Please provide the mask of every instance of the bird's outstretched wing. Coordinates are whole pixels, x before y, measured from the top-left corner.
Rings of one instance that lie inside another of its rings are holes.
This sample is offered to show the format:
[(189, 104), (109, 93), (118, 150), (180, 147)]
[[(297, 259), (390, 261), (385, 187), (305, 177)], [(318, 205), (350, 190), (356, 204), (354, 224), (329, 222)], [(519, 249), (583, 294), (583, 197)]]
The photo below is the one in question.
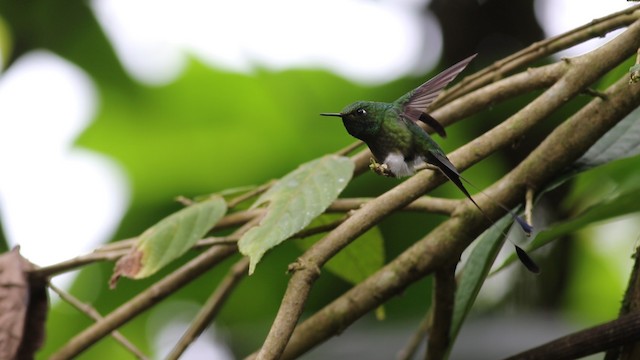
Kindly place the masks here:
[(427, 113), (428, 106), (437, 98), (440, 93), (459, 73), (463, 71), (470, 62), (478, 55), (476, 53), (445, 70), (410, 92), (401, 97), (398, 101), (402, 106), (402, 115), (415, 122), (421, 121), (433, 128), (440, 136), (446, 137), (446, 133), (442, 125)]

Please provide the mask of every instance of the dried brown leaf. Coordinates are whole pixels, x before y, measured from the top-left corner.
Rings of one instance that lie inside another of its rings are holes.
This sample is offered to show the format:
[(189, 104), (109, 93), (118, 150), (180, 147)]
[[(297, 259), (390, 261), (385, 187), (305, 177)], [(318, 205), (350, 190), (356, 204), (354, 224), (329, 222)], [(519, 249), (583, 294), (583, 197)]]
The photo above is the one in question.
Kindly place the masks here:
[(20, 255), (18, 246), (11, 251), (0, 255), (0, 359), (29, 359), (34, 358), (36, 352), (41, 346), (44, 340), (44, 329), (48, 308), (48, 302), (46, 288), (46, 279), (30, 277), (29, 273), (35, 267)]
[(113, 289), (115, 288), (118, 280), (121, 276), (134, 277), (136, 276), (142, 267), (142, 262), (143, 254), (140, 250), (136, 250), (127, 254), (118, 260), (115, 266), (114, 272), (109, 282), (110, 288)]

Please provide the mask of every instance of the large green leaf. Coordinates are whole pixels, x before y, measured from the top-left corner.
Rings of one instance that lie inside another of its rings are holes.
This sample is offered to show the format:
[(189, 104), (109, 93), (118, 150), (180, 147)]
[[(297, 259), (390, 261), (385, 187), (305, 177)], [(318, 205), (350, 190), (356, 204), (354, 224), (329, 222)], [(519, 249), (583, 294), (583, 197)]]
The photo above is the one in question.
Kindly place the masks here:
[(475, 241), (476, 245), (471, 252), (460, 277), (455, 297), (454, 309), (450, 334), (450, 339), (449, 351), (453, 345), (461, 327), (471, 309), (480, 290), (504, 242), (504, 233), (513, 220), (510, 214), (507, 214), (486, 231)]
[(284, 177), (275, 184), (254, 203), (252, 209), (268, 203), (266, 214), (259, 225), (248, 231), (238, 242), (239, 249), (241, 253), (250, 257), (250, 265), (249, 274), (253, 273), (255, 267), (266, 251), (279, 244), (308, 225), (332, 203), (347, 185), (353, 174), (354, 164), (349, 158), (333, 155), (328, 155), (304, 164)]
[(337, 254), (330, 260), (326, 263), (325, 267), (333, 273), (351, 283), (356, 284), (362, 281), (378, 270), (384, 265), (385, 257), (383, 236), (377, 226), (370, 229)]
[(111, 281), (112, 287), (120, 276), (125, 276), (138, 279), (150, 276), (187, 251), (200, 239), (223, 217), (227, 210), (226, 203), (220, 195), (213, 195), (207, 200), (193, 204), (165, 218), (145, 231), (139, 238), (129, 253), (118, 260)]
[(605, 134), (593, 145), (589, 149), (586, 153), (573, 164), (564, 171), (542, 191), (537, 195), (541, 196), (545, 193), (553, 189), (577, 175), (588, 170), (615, 160), (631, 157), (640, 154), (640, 107), (634, 110)]
[[(350, 283), (355, 284), (359, 283), (378, 270), (384, 265), (385, 259), (384, 241), (380, 230), (376, 226), (370, 229), (346, 247), (325, 264), (325, 268), (337, 276)], [(341, 215), (331, 214), (321, 216), (312, 222), (311, 227), (328, 224), (339, 219)], [(297, 242), (303, 249), (307, 249), (314, 243), (321, 238), (324, 234), (319, 234), (302, 239)]]

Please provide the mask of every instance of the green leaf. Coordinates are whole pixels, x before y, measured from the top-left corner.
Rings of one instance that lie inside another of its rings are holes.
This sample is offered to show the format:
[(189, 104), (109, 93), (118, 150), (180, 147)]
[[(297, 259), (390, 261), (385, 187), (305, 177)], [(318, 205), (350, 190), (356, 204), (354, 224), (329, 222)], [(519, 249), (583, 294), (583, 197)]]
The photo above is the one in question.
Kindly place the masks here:
[[(605, 134), (580, 158), (540, 192), (538, 198), (572, 178), (584, 172), (605, 164), (615, 161), (640, 155), (640, 107), (634, 110)], [(613, 193), (601, 199), (570, 219), (556, 224), (536, 234), (528, 249), (533, 250), (543, 246), (561, 236), (578, 230), (594, 222), (606, 220), (633, 212), (640, 211), (640, 203), (636, 201), (640, 192), (640, 187), (637, 180), (632, 178)], [(515, 255), (511, 255), (505, 261), (495, 272), (499, 271), (510, 264), (515, 260)]]
[(337, 254), (330, 260), (326, 263), (325, 267), (333, 273), (345, 280), (353, 284), (359, 283), (377, 271), (384, 265), (385, 257), (383, 236), (377, 226), (370, 229)]
[(640, 154), (640, 107), (638, 107), (612, 128), (595, 143), (589, 149), (585, 154), (569, 167), (543, 190), (538, 195), (538, 197), (562, 184), (578, 174), (609, 162), (634, 156)]
[(120, 276), (125, 276), (138, 279), (150, 276), (187, 251), (200, 239), (223, 217), (227, 210), (226, 203), (222, 197), (215, 195), (204, 201), (193, 204), (165, 218), (145, 231), (139, 238), (129, 254), (122, 257), (116, 264), (114, 272), (110, 282), (113, 287)]
[(5, 21), (1, 15), (0, 17), (0, 72), (6, 67), (10, 58), (12, 54), (13, 40), (10, 33), (8, 24)]
[(453, 315), (450, 333), (451, 342), (450, 340), (449, 351), (453, 345), (461, 327), (471, 309), (480, 290), (504, 242), (504, 233), (512, 221), (511, 215), (507, 214), (486, 231), (476, 240), (477, 244), (473, 249), (463, 269), (455, 296), (454, 310)]
[(347, 185), (353, 175), (354, 165), (350, 158), (334, 155), (328, 155), (304, 164), (284, 177), (275, 184), (254, 203), (252, 209), (268, 203), (266, 214), (259, 225), (249, 230), (238, 242), (239, 249), (242, 254), (250, 257), (250, 265), (249, 274), (253, 273), (255, 267), (266, 251), (276, 246), (308, 225), (332, 203)]
[[(378, 270), (384, 265), (385, 259), (384, 240), (381, 232), (377, 227), (373, 227), (359, 237), (338, 253), (330, 260), (325, 264), (325, 268), (337, 276), (350, 283), (355, 284), (359, 283)], [(316, 226), (325, 225), (339, 219), (342, 215), (332, 214), (321, 216), (312, 222), (311, 226)], [(300, 247), (306, 250), (314, 243), (321, 238), (324, 234), (319, 234), (302, 239), (296, 242)]]

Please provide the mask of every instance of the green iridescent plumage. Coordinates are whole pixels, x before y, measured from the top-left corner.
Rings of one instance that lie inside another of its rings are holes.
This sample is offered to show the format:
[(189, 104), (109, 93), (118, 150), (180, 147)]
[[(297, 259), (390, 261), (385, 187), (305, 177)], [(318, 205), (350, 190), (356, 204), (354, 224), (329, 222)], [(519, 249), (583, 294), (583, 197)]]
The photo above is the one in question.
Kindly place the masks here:
[[(343, 123), (349, 134), (365, 142), (375, 157), (372, 167), (379, 174), (396, 177), (412, 176), (416, 171), (426, 168), (428, 164), (436, 167), (463, 192), (466, 196), (480, 211), (484, 213), (468, 192), (462, 182), (460, 173), (449, 160), (443, 150), (427, 132), (419, 126), (417, 122), (425, 123), (441, 136), (446, 137), (445, 129), (432, 117), (428, 114), (429, 107), (443, 89), (475, 58), (474, 54), (442, 72), (392, 103), (365, 101), (357, 101), (347, 106), (339, 113), (323, 113), (324, 116), (336, 116), (342, 118)], [(518, 255), (530, 271), (538, 272), (537, 265), (518, 247)], [(531, 233), (533, 227), (504, 207), (511, 214), (527, 234)]]

